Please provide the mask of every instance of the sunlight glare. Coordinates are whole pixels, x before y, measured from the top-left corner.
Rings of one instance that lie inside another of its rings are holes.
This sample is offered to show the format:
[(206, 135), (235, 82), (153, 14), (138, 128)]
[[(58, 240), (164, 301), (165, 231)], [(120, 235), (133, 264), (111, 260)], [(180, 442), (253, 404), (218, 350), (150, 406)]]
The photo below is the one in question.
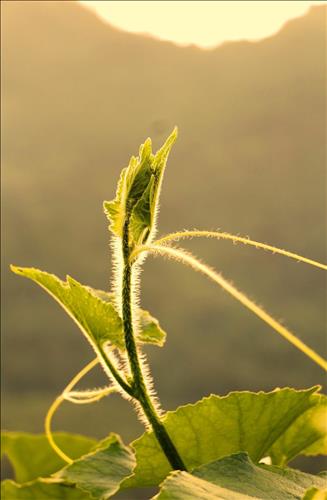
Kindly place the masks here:
[(216, 46), (226, 41), (244, 40), (255, 41), (275, 34), (289, 19), (304, 15), (312, 5), (326, 3), (314, 1), (231, 1), (108, 1), (84, 1), (79, 2), (90, 9), (106, 22), (126, 31), (147, 34), (163, 40), (168, 40), (181, 45), (194, 44), (201, 47), (208, 48)]

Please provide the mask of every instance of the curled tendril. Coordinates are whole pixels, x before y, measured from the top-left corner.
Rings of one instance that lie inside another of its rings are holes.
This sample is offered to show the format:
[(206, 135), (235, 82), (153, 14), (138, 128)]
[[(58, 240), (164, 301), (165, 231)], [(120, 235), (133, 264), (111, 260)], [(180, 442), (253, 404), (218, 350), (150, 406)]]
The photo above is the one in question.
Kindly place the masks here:
[(99, 359), (95, 358), (83, 368), (75, 376), (65, 388), (61, 394), (54, 400), (49, 409), (45, 418), (45, 433), (50, 445), (60, 458), (61, 458), (70, 465), (74, 461), (67, 455), (61, 449), (56, 443), (53, 437), (51, 426), (53, 417), (58, 408), (65, 400), (77, 404), (87, 404), (95, 402), (112, 393), (118, 390), (114, 387), (107, 387), (99, 389), (83, 391), (72, 391), (76, 384), (99, 363)]

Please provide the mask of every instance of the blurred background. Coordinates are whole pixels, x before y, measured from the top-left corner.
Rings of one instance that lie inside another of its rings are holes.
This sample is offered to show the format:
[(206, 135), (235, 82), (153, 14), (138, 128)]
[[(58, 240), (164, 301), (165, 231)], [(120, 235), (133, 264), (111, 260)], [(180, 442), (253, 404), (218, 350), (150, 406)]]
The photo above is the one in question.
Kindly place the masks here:
[[(326, 5), (314, 6), (302, 15), (288, 21), (277, 32), (259, 40), (226, 42), (207, 50), (195, 44), (183, 46), (147, 35), (119, 30), (78, 2), (46, 1), (2, 1), (2, 112), (3, 248), (2, 313), (3, 429), (41, 432), (47, 407), (77, 371), (94, 356), (77, 328), (52, 299), (32, 283), (8, 272), (9, 263), (38, 267), (63, 277), (68, 273), (84, 284), (103, 289), (110, 288), (111, 261), (107, 223), (102, 210), (102, 200), (113, 198), (120, 171), (148, 135), (159, 148), (175, 124), (179, 126), (179, 137), (170, 157), (163, 186), (158, 234), (186, 228), (220, 229), (276, 245), (320, 261), (326, 261), (326, 67)], [(303, 388), (324, 382), (322, 370), (202, 276), (173, 262), (148, 258), (142, 276), (142, 305), (158, 318), (168, 335), (165, 348), (146, 347), (155, 382), (165, 410), (196, 400), (211, 393), (225, 394), (233, 390), (270, 390), (278, 386)], [(326, 284), (324, 272), (276, 255), (224, 241), (190, 241), (181, 244), (209, 263), (321, 354), (326, 354)], [(91, 406), (64, 405), (55, 418), (55, 428), (100, 437), (117, 430), (127, 442), (143, 431), (128, 404), (115, 395), (106, 400)], [(100, 370), (87, 377), (84, 386), (104, 385), (105, 379)], [(188, 23), (187, 9), (178, 22)]]

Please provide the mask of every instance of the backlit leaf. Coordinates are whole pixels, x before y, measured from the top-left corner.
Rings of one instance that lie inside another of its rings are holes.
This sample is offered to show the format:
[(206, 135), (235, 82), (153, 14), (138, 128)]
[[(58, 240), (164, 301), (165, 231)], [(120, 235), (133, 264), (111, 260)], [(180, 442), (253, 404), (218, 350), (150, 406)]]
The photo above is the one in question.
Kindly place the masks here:
[(125, 224), (128, 226), (129, 242), (130, 250), (138, 245), (145, 244), (149, 239), (155, 228), (155, 220), (158, 208), (161, 185), (168, 155), (177, 136), (177, 129), (175, 129), (158, 152), (154, 156), (152, 153), (151, 140), (147, 138), (146, 142), (140, 147), (139, 157), (132, 157), (127, 168), (123, 169), (121, 174), (116, 193), (116, 198), (112, 201), (104, 201), (104, 207), (105, 212), (110, 222), (110, 230), (117, 236), (122, 238)]
[[(18, 483), (24, 483), (35, 479), (40, 476), (47, 476), (59, 470), (66, 464), (52, 449), (45, 435), (32, 434), (15, 432), (3, 432), (1, 435), (1, 452), (7, 455), (14, 469), (15, 474), (15, 478)], [(89, 452), (96, 444), (95, 440), (84, 436), (66, 433), (56, 432), (54, 438), (59, 447), (73, 458), (77, 458)]]
[(171, 473), (163, 483), (159, 494), (154, 499), (159, 500), (211, 500), (215, 499), (230, 500), (254, 499), (259, 500), (300, 500), (308, 487), (313, 486), (323, 487), (327, 484), (323, 478), (289, 469), (280, 469), (276, 467), (262, 466), (255, 465), (245, 453), (238, 453), (210, 463), (196, 469), (191, 473), (178, 471)]
[(135, 457), (131, 450), (125, 446), (117, 435), (113, 435), (100, 442), (98, 446), (90, 453), (80, 458), (65, 467), (53, 476), (55, 480), (59, 480), (69, 484), (74, 484), (80, 489), (87, 492), (94, 497), (103, 500), (109, 498), (118, 490), (123, 479), (130, 476), (135, 466)]
[[(113, 295), (82, 285), (68, 275), (66, 283), (62, 281), (54, 275), (32, 268), (24, 268), (11, 266), (12, 271), (18, 274), (29, 278), (38, 284), (50, 294), (64, 309), (79, 327), (89, 341), (93, 344), (102, 346), (108, 342), (121, 350), (125, 349), (123, 329), (122, 322), (114, 305)], [(165, 334), (160, 327), (158, 321), (155, 319), (146, 311), (141, 310), (140, 314), (141, 330), (138, 339), (141, 342), (159, 345), (163, 345), (165, 338)]]
[[(39, 500), (44, 499), (85, 500), (91, 498), (105, 499), (110, 497), (118, 490), (123, 479), (131, 475), (135, 464), (135, 457), (131, 450), (123, 445), (119, 437), (113, 434), (98, 443), (91, 439), (78, 436), (60, 433), (54, 433), (55, 441), (72, 457), (77, 459), (71, 464), (67, 465), (55, 454), (44, 436), (13, 433), (5, 433), (3, 437), (3, 452), (7, 454), (14, 467), (17, 481), (25, 484), (19, 484), (9, 480), (2, 483), (3, 498), (10, 500)], [(51, 474), (51, 478), (47, 477)]]
[(327, 454), (327, 397), (324, 395), (316, 395), (317, 404), (300, 415), (280, 438), (274, 444), (269, 452), (273, 463), (278, 465), (282, 465), (286, 464), (295, 457), (300, 454), (305, 455), (310, 455)]
[(74, 487), (67, 486), (62, 484), (50, 484), (41, 480), (37, 480), (27, 484), (21, 485), (9, 480), (1, 482), (1, 498), (4, 500), (92, 500), (89, 494)]
[[(167, 413), (163, 421), (170, 436), (190, 472), (195, 468), (216, 459), (241, 451), (247, 452), (252, 460), (257, 462), (268, 454), (269, 449), (287, 430), (297, 418), (309, 408), (319, 403), (320, 399), (315, 393), (317, 388), (299, 391), (292, 389), (287, 388), (276, 390), (269, 393), (234, 392), (224, 397), (212, 395), (196, 403), (180, 407), (176, 411)], [(146, 432), (143, 436), (132, 443), (136, 452), (137, 464), (134, 477), (128, 481), (128, 485), (132, 484), (142, 486), (159, 484), (167, 475), (171, 469), (152, 432)]]

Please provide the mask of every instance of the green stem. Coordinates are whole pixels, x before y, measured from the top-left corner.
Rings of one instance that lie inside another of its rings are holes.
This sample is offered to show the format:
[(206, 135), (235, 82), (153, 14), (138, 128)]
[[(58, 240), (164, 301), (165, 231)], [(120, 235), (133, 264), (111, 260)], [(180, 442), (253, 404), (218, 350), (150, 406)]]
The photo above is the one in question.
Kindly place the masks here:
[(104, 351), (99, 345), (98, 349), (102, 359), (115, 379), (122, 388), (131, 396), (133, 396), (133, 391), (131, 386), (123, 379), (118, 371), (108, 357)]
[(134, 397), (140, 404), (146, 416), (161, 447), (173, 469), (180, 470), (187, 470), (177, 450), (159, 417), (148, 393), (142, 371), (133, 330), (132, 315), (132, 291), (131, 287), (132, 275), (132, 266), (129, 262), (128, 231), (128, 224), (125, 224), (124, 230), (123, 247), (124, 265), (123, 276), (122, 299), (122, 311), (125, 342), (127, 352), (131, 371), (133, 377), (132, 388)]

